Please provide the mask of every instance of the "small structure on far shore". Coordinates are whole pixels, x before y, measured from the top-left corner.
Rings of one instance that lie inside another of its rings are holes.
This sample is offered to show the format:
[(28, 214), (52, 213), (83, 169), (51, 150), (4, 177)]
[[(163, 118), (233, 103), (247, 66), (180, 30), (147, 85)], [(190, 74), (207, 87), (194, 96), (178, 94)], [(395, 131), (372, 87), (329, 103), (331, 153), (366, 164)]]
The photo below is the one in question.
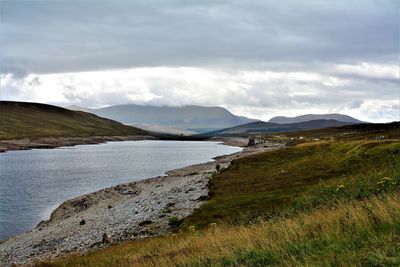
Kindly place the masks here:
[(249, 136), (249, 141), (247, 146), (254, 146), (255, 144), (255, 140), (254, 136)]

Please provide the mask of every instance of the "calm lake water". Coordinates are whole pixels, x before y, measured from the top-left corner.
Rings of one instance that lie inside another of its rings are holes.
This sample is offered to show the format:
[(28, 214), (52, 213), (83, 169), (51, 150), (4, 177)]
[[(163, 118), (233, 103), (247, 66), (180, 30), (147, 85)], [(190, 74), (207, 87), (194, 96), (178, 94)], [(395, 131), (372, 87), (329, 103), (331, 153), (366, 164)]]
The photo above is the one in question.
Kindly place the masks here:
[(209, 161), (216, 156), (233, 153), (241, 150), (240, 148), (221, 145), (215, 142), (167, 141), (128, 141), (124, 142), (112, 142), (96, 145), (83, 145), (53, 149), (37, 149), (26, 151), (12, 151), (5, 153), (0, 153), (0, 239), (5, 238), (30, 229), (42, 220), (48, 219), (51, 211), (64, 201), (74, 197), (118, 184), (161, 175), (169, 170), (185, 166)]

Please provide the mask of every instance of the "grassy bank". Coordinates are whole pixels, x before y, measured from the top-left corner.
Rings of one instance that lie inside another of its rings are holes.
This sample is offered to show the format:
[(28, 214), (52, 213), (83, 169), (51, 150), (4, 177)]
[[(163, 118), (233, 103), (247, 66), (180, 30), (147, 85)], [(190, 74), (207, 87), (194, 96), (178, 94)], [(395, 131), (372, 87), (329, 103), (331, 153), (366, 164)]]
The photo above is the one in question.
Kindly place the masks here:
[[(313, 202), (315, 206), (333, 201), (334, 195), (328, 193), (341, 185), (350, 185), (346, 188), (341, 188), (342, 193), (351, 188), (362, 190), (362, 192), (350, 192), (344, 197), (349, 198), (367, 197), (371, 195), (376, 184), (382, 177), (398, 177), (400, 173), (400, 143), (396, 141), (359, 140), (335, 142), (322, 141), (302, 144), (282, 150), (260, 154), (234, 161), (230, 169), (214, 177), (210, 184), (210, 200), (192, 215), (183, 221), (185, 226), (194, 225), (201, 228), (213, 222), (227, 222), (235, 224), (247, 223), (259, 217), (267, 219), (285, 213), (304, 208), (307, 196), (314, 198)], [(319, 203), (318, 199), (324, 199)]]
[(83, 257), (73, 256), (50, 263), (41, 263), (37, 266), (265, 266), (269, 265), (290, 266), (398, 266), (400, 262), (400, 250), (398, 245), (400, 241), (400, 196), (397, 192), (392, 194), (360, 200), (339, 202), (335, 207), (326, 207), (285, 218), (278, 218), (268, 221), (261, 221), (256, 224), (235, 227), (225, 225), (213, 227), (205, 231), (163, 237), (132, 242), (97, 251)]
[(58, 107), (44, 104), (19, 102), (0, 101), (0, 140), (28, 138), (33, 139), (48, 137), (77, 137), (100, 136), (135, 135), (144, 135), (149, 134), (145, 131), (134, 127), (130, 127), (114, 121), (96, 116), (89, 113), (77, 111), (73, 111)]

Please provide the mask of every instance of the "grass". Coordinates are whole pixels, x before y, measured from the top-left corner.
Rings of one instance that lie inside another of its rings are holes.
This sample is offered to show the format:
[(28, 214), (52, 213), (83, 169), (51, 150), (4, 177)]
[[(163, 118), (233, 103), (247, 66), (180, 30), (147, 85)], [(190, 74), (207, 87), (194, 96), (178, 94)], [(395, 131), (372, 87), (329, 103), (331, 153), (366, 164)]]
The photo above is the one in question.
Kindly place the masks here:
[(298, 144), (282, 150), (259, 154), (234, 161), (230, 168), (215, 175), (210, 183), (210, 199), (190, 216), (184, 219), (175, 233), (166, 236), (126, 242), (92, 252), (82, 256), (74, 255), (52, 261), (38, 262), (37, 266), (303, 266), (400, 266), (400, 142), (396, 140), (365, 140), (364, 136), (358, 140), (347, 139), (315, 141)]
[(172, 235), (122, 244), (93, 252), (83, 256), (72, 256), (55, 261), (38, 263), (37, 266), (176, 266), (266, 266), (271, 265), (278, 266), (398, 266), (400, 262), (400, 196), (397, 192), (384, 196), (348, 202), (340, 202), (333, 208), (324, 208), (286, 218), (279, 218), (268, 221), (261, 221), (257, 224), (233, 227), (228, 225), (216, 226), (205, 231), (197, 231), (190, 234)]
[(361, 124), (349, 125), (337, 127), (324, 128), (318, 129), (308, 130), (293, 132), (289, 132), (270, 134), (266, 135), (267, 139), (277, 140), (281, 139), (286, 142), (291, 138), (303, 137), (305, 139), (324, 139), (347, 140), (374, 139), (379, 135), (383, 135), (387, 139), (396, 139), (400, 138), (400, 122), (390, 122), (392, 123)]
[(213, 222), (227, 222), (235, 224), (246, 223), (258, 217), (270, 218), (292, 208), (295, 201), (306, 195), (310, 195), (313, 190), (318, 191), (320, 187), (334, 187), (338, 184), (351, 182), (357, 180), (366, 183), (385, 176), (392, 177), (399, 174), (400, 168), (400, 143), (396, 141), (384, 141), (362, 140), (359, 141), (323, 142), (302, 144), (282, 150), (260, 154), (235, 161), (228, 171), (214, 177), (210, 184), (210, 200), (184, 221), (184, 226), (193, 225), (201, 228)]
[(17, 139), (27, 138), (34, 139), (46, 137), (77, 137), (100, 136), (135, 135), (144, 135), (148, 134), (146, 131), (133, 127), (126, 126), (120, 123), (94, 115), (89, 113), (77, 111), (73, 111), (58, 107), (44, 104), (19, 102), (0, 101), (0, 140)]

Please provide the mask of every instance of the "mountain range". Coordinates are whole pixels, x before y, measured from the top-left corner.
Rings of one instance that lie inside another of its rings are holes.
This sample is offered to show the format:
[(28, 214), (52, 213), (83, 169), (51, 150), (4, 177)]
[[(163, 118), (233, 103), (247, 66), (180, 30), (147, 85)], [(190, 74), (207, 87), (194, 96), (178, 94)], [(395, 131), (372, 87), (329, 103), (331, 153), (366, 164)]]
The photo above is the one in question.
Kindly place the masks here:
[(97, 109), (93, 109), (77, 106), (67, 106), (68, 109), (83, 111), (92, 113), (102, 117), (111, 119), (128, 125), (132, 125), (149, 131), (176, 134), (185, 134), (185, 135), (210, 133), (215, 134), (261, 133), (266, 132), (293, 131), (298, 130), (322, 128), (340, 126), (351, 124), (363, 123), (361, 121), (346, 115), (338, 114), (308, 114), (295, 117), (286, 117), (282, 116), (274, 117), (267, 122), (240, 116), (236, 116), (223, 107), (209, 107), (192, 105), (177, 107), (160, 106), (162, 107), (130, 104), (124, 105), (116, 105)]
[(352, 123), (363, 123), (363, 122), (347, 115), (337, 114), (307, 114), (299, 116), (293, 117), (278, 116), (272, 118), (267, 122), (280, 124), (297, 123), (310, 121), (317, 120), (334, 120), (339, 122)]
[(174, 131), (178, 132), (201, 133), (207, 132), (223, 128), (226, 128), (257, 121), (257, 120), (234, 115), (226, 109), (221, 107), (208, 107), (191, 105), (176, 107), (162, 106), (164, 107), (150, 106), (146, 106), (130, 104), (118, 105), (97, 109), (92, 109), (75, 106), (67, 106), (68, 109), (84, 111), (92, 113), (99, 116), (117, 121), (128, 125), (145, 126), (146, 130), (155, 131), (159, 130), (169, 132)]
[(304, 122), (282, 124), (266, 122), (260, 121), (219, 130), (207, 133), (204, 135), (217, 136), (236, 136), (240, 135), (242, 136), (246, 136), (250, 134), (260, 134), (278, 132), (288, 132), (306, 130), (323, 128), (343, 126), (355, 123), (335, 121), (337, 120), (318, 119), (320, 120), (302, 121)]

